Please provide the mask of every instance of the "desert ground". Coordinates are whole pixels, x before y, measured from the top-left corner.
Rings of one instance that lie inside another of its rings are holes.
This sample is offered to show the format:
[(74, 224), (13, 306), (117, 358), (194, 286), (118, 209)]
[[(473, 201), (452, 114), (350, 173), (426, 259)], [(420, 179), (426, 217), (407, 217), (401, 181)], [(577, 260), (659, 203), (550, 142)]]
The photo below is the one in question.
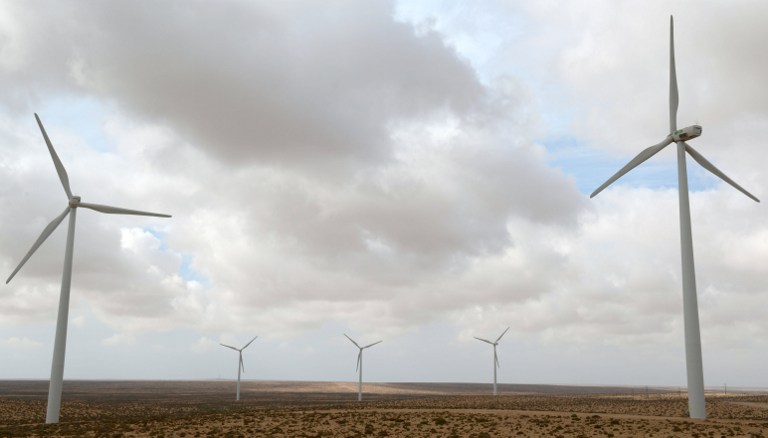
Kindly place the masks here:
[(391, 437), (753, 437), (768, 437), (768, 393), (754, 390), (742, 390), (737, 393), (707, 392), (708, 421), (687, 419), (687, 401), (685, 392), (675, 388), (651, 388), (532, 385), (499, 385), (499, 396), (490, 396), (491, 386), (486, 384), (414, 383), (364, 384), (364, 401), (357, 402), (357, 383), (242, 381), (240, 402), (234, 401), (235, 381), (65, 381), (61, 419), (58, 425), (44, 425), (47, 381), (0, 381), (0, 436), (27, 437)]

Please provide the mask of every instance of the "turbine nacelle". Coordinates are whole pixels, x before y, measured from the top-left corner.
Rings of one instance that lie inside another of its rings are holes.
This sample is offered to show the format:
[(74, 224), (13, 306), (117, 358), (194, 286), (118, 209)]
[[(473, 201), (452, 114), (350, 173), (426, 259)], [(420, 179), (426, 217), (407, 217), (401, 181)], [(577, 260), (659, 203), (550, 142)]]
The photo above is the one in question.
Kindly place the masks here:
[(702, 127), (699, 125), (692, 125), (682, 129), (676, 130), (670, 134), (671, 140), (676, 142), (689, 140), (697, 137), (701, 135), (702, 131)]

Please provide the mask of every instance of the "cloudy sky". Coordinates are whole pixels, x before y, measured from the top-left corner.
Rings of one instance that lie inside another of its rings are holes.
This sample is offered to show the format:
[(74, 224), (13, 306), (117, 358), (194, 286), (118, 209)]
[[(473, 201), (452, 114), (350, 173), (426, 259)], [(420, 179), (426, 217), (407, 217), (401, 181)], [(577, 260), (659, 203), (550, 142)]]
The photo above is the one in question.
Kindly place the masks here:
[[(760, 199), (768, 199), (768, 176), (762, 171), (768, 158), (767, 3), (760, 1), (482, 1), (223, 1), (104, 2), (88, 1), (0, 2), (0, 241), (0, 271), (9, 275), (46, 225), (62, 211), (67, 201), (32, 113), (38, 112), (69, 174), (73, 191), (85, 201), (169, 213), (173, 219), (105, 215), (82, 209), (78, 216), (65, 379), (203, 379), (235, 377), (238, 355), (217, 343), (241, 345), (260, 335), (245, 353), (245, 379), (354, 380), (356, 351), (343, 332), (363, 343), (385, 340), (365, 353), (366, 381), (490, 381), (492, 350), (472, 337), (494, 338), (511, 326), (500, 345), (500, 383), (685, 385), (675, 152), (669, 147), (592, 200), (588, 194), (641, 150), (667, 136), (669, 15), (674, 13), (680, 95), (679, 126), (701, 123), (705, 133), (693, 142), (702, 154)], [(706, 385), (768, 387), (768, 284), (768, 216), (765, 209), (688, 161)], [(0, 378), (49, 378), (66, 228), (61, 225), (8, 285), (0, 286)]]

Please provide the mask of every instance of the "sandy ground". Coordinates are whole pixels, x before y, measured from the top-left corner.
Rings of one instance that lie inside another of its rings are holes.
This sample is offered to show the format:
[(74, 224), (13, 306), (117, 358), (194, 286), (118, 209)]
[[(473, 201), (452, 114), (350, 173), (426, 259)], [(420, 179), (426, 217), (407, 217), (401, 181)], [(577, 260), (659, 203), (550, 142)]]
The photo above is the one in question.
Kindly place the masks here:
[(664, 389), (620, 388), (500, 385), (500, 396), (486, 395), (491, 386), (468, 384), (369, 384), (364, 386), (364, 402), (356, 402), (356, 383), (314, 382), (243, 382), (240, 402), (234, 402), (234, 382), (66, 382), (61, 420), (58, 425), (44, 425), (47, 383), (32, 381), (0, 382), (0, 436), (143, 437), (462, 437), (768, 437), (768, 394), (707, 394), (708, 421), (686, 419), (687, 401), (683, 392)]

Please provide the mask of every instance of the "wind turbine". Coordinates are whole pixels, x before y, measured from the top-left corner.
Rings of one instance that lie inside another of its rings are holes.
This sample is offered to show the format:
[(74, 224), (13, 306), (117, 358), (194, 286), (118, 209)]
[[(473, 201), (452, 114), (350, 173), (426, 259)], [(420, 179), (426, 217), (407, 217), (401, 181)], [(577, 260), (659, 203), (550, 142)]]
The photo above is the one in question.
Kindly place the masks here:
[(500, 367), (498, 358), (496, 348), (500, 340), (509, 329), (511, 327), (507, 327), (495, 341), (493, 342), (489, 340), (477, 337), (475, 339), (485, 342), (493, 346), (493, 355), (494, 359), (493, 374), (493, 395), (496, 396), (497, 394), (497, 368)]
[(47, 406), (46, 423), (59, 423), (62, 390), (70, 292), (73, 257), (73, 250), (77, 208), (81, 207), (109, 214), (120, 214), (163, 217), (171, 217), (170, 215), (113, 207), (104, 205), (81, 202), (81, 197), (73, 195), (70, 188), (68, 175), (55, 150), (37, 114), (34, 114), (54, 163), (57, 172), (68, 199), (68, 203), (63, 212), (46, 226), (40, 235), (7, 280), (8, 284), (27, 261), (64, 219), (69, 214), (69, 219), (57, 321)]
[(359, 350), (359, 353), (357, 359), (357, 365), (355, 370), (359, 372), (358, 393), (358, 401), (362, 401), (362, 360), (363, 350), (370, 347), (382, 342), (382, 340), (372, 343), (362, 347), (356, 342), (351, 338), (348, 335), (344, 334)]
[(719, 170), (685, 141), (700, 136), (703, 129), (698, 124), (677, 130), (678, 89), (676, 75), (674, 49), (674, 30), (673, 17), (670, 17), (670, 97), (669, 101), (670, 113), (669, 117), (670, 132), (663, 141), (645, 149), (591, 194), (591, 198), (622, 176), (672, 143), (676, 143), (678, 164), (679, 218), (680, 222), (685, 342), (688, 392), (689, 396), (689, 414), (691, 418), (706, 419), (702, 358), (695, 277), (686, 164), (686, 151), (700, 165), (753, 200), (759, 202), (757, 198), (744, 189)]
[(241, 371), (244, 372), (244, 366), (243, 362), (242, 351), (250, 345), (258, 336), (256, 336), (241, 348), (239, 349), (235, 347), (228, 345), (219, 343), (221, 344), (219, 345), (229, 348), (238, 352), (239, 354), (239, 363), (238, 368), (237, 381), (236, 400), (239, 401), (240, 399), (240, 389)]

